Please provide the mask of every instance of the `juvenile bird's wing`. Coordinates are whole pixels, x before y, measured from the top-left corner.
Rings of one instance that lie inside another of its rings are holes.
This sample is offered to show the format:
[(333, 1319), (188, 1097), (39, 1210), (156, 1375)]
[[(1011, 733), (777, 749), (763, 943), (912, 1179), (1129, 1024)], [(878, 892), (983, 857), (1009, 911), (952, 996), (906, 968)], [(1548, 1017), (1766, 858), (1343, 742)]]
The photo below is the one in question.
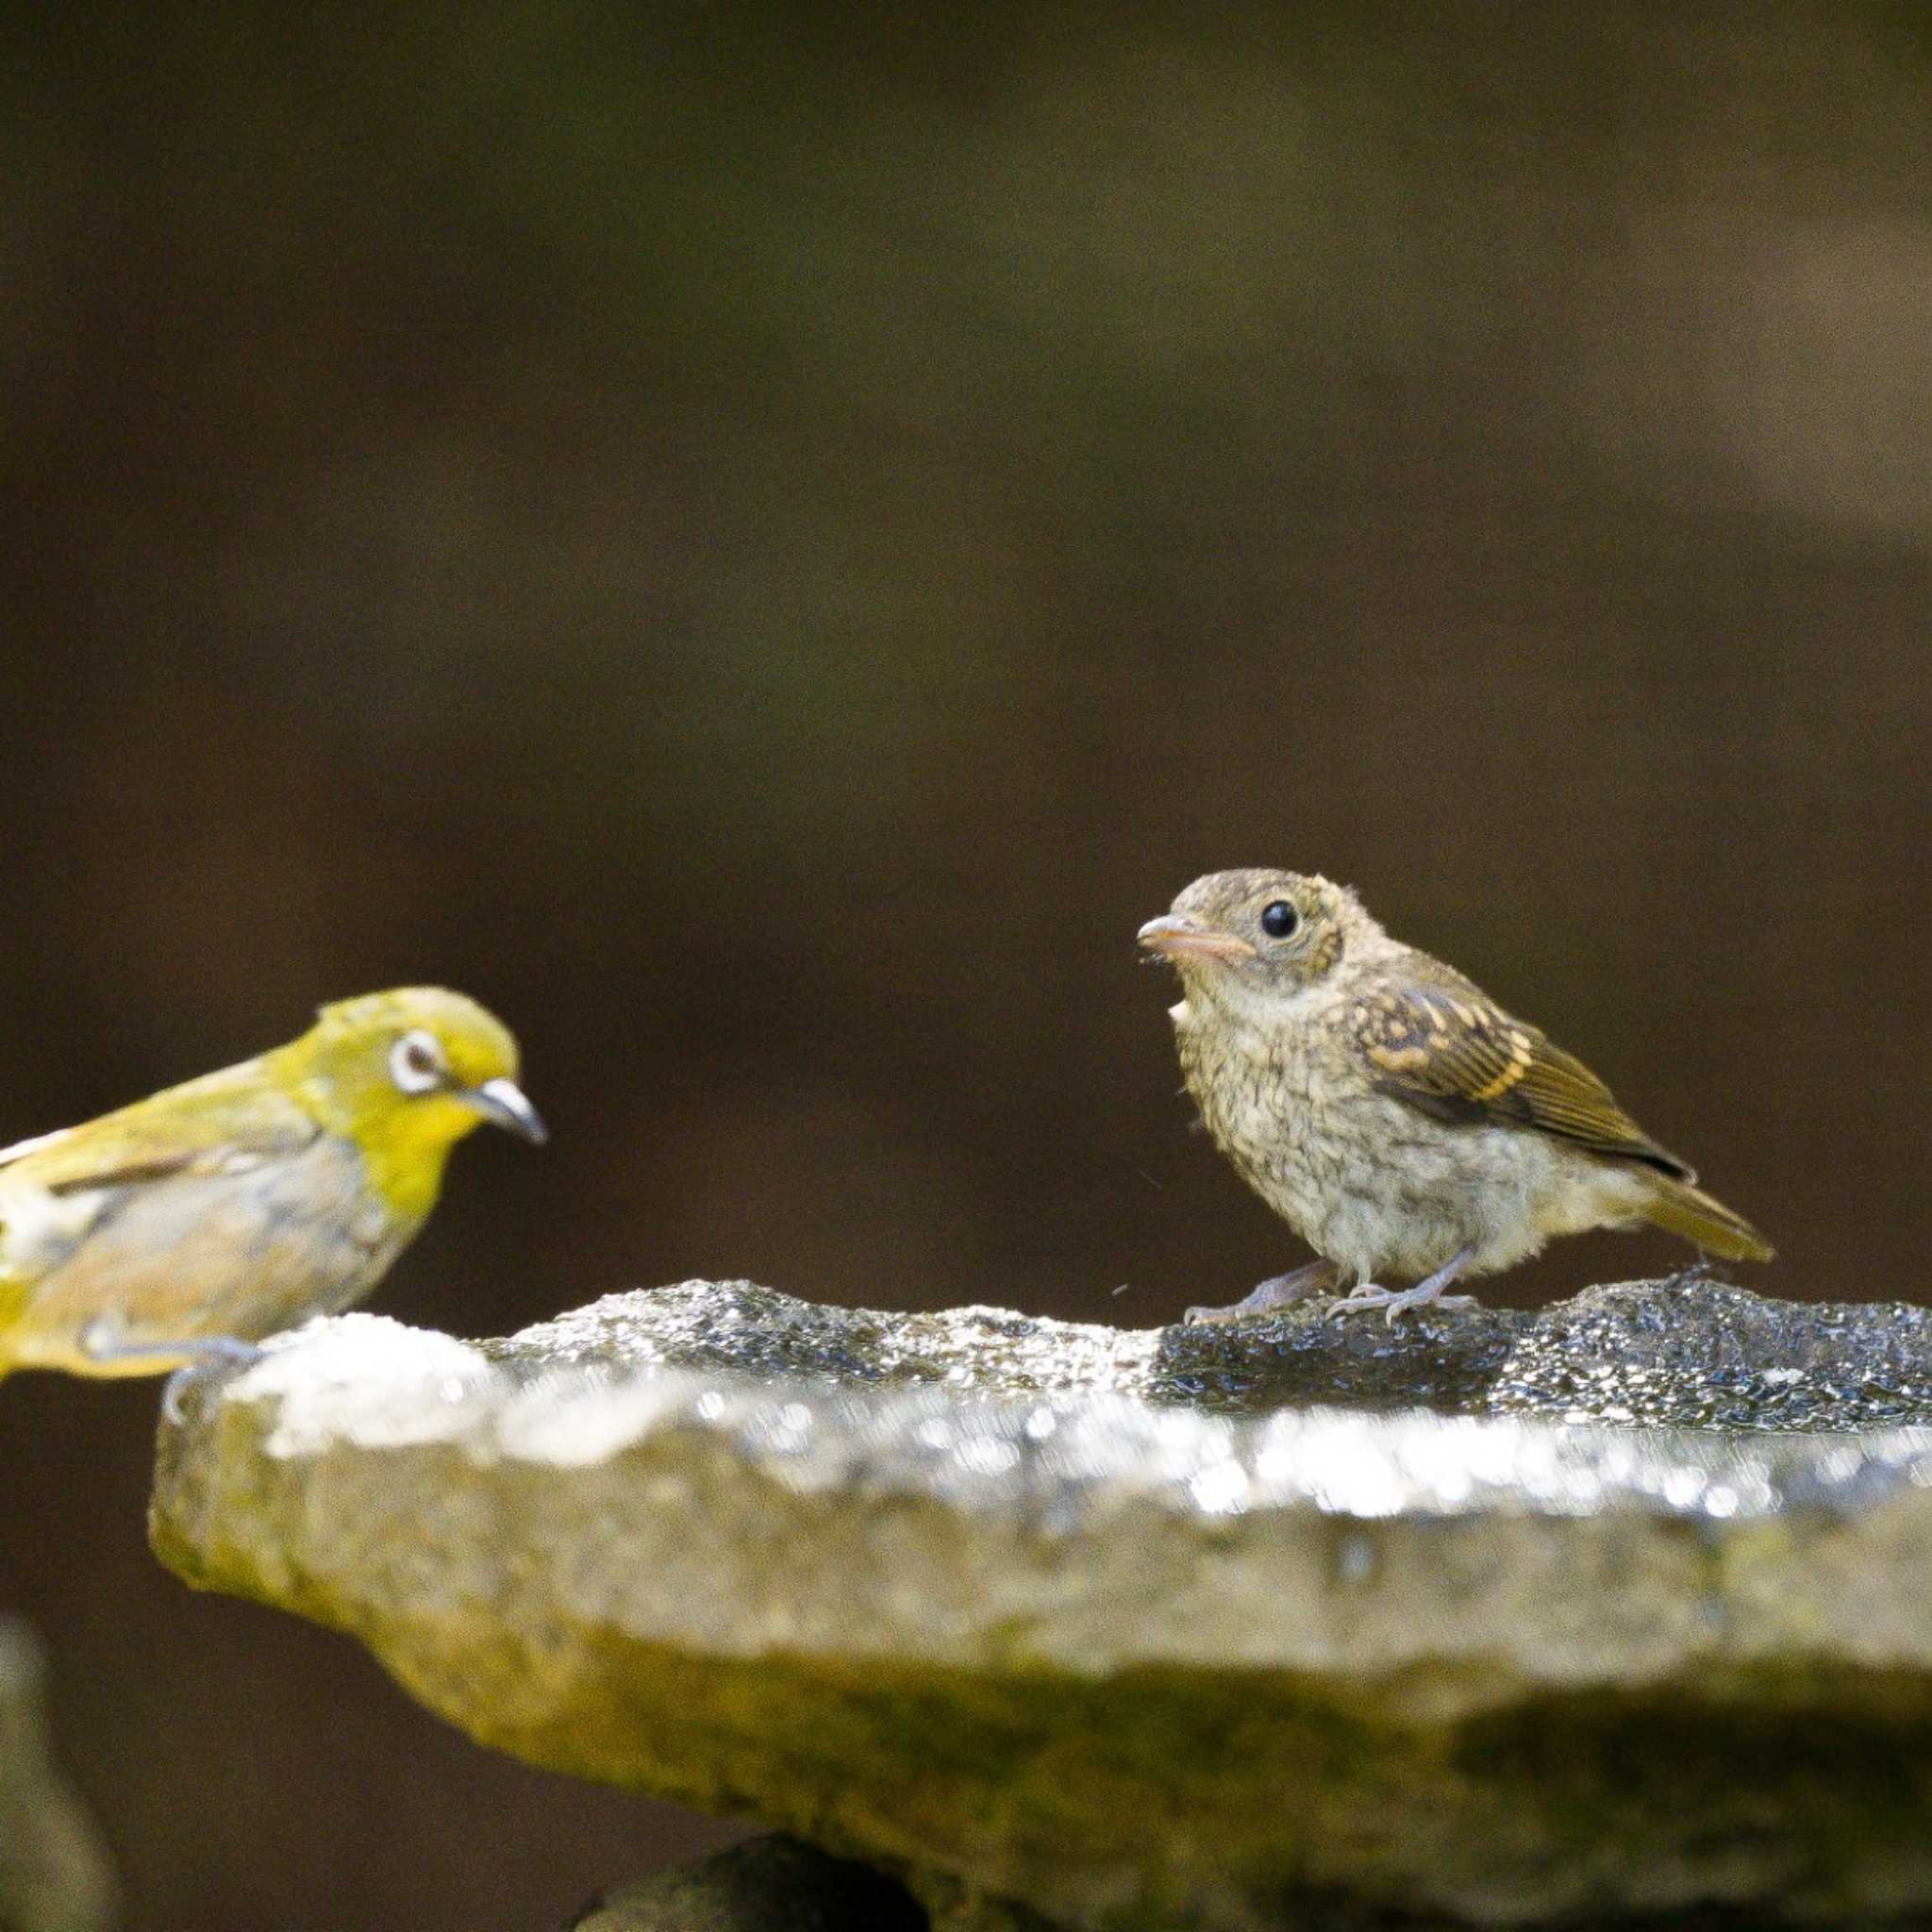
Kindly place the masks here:
[(1346, 1034), (1377, 1090), (1447, 1124), (1491, 1122), (1526, 1126), (1604, 1154), (1640, 1161), (1688, 1183), (1696, 1177), (1688, 1165), (1646, 1136), (1598, 1077), (1579, 1060), (1553, 1045), (1540, 1030), (1511, 1017), (1471, 985), (1445, 973), (1443, 985), (1408, 977), (1383, 980), (1358, 993), (1347, 1008)]
[(36, 1137), (0, 1151), (0, 1276), (51, 1267), (78, 1245), (127, 1191), (247, 1171), (291, 1158), (315, 1141), (322, 1129), (299, 1103), (262, 1079), (258, 1063), (250, 1062), (194, 1080), (75, 1127)]

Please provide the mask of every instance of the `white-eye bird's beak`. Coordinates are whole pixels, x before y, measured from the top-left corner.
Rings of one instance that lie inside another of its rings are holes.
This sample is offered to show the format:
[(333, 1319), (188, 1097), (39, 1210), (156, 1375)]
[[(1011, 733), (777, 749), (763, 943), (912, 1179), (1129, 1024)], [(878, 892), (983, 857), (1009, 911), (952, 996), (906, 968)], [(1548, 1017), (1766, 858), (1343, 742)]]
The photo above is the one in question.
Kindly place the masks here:
[(485, 1081), (477, 1087), (462, 1090), (459, 1096), (488, 1121), (513, 1131), (533, 1143), (543, 1144), (548, 1139), (547, 1129), (533, 1105), (514, 1082), (502, 1076)]
[(1139, 929), (1138, 943), (1168, 958), (1188, 955), (1233, 960), (1256, 958), (1257, 948), (1235, 934), (1208, 927), (1184, 915), (1169, 914), (1149, 921)]

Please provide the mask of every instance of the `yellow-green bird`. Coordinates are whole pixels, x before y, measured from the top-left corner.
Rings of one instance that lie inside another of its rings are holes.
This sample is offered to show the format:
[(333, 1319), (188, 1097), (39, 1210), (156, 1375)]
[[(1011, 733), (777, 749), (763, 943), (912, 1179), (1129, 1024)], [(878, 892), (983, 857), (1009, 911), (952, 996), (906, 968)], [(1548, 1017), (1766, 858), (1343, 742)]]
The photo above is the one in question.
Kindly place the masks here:
[(34, 1366), (95, 1376), (151, 1374), (218, 1357), (253, 1355), (247, 1343), (365, 1298), (429, 1216), (454, 1143), (487, 1120), (541, 1142), (545, 1128), (516, 1082), (520, 1054), (510, 1031), (472, 999), (439, 988), (404, 988), (325, 1006), (312, 1028), (291, 1043), (84, 1124), (0, 1149), (0, 1374)]

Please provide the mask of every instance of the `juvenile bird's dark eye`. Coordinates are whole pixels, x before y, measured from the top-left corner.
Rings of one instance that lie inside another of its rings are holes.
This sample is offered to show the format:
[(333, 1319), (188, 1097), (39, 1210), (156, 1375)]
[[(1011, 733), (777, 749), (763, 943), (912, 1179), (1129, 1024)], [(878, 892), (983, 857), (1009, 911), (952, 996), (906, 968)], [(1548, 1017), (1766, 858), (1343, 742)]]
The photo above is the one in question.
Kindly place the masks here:
[(1294, 931), (1298, 922), (1296, 911), (1291, 903), (1285, 900), (1278, 900), (1266, 905), (1260, 915), (1260, 924), (1265, 934), (1275, 939), (1285, 938)]

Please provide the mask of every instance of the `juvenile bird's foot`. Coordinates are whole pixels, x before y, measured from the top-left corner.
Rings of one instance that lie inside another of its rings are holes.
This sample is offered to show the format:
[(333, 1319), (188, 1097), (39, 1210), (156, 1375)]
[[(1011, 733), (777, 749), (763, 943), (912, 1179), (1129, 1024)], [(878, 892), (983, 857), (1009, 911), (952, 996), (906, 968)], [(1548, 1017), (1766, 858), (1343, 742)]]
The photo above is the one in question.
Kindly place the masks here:
[(1332, 1303), (1326, 1313), (1331, 1316), (1380, 1308), (1385, 1311), (1385, 1321), (1391, 1326), (1397, 1315), (1410, 1309), (1432, 1306), (1442, 1308), (1470, 1308), (1479, 1306), (1474, 1296), (1446, 1294), (1443, 1291), (1455, 1280), (1474, 1252), (1467, 1248), (1458, 1252), (1447, 1264), (1407, 1291), (1392, 1291), (1369, 1282), (1358, 1285), (1349, 1295)]
[(1331, 1316), (1379, 1308), (1386, 1310), (1385, 1320), (1391, 1325), (1396, 1315), (1407, 1309), (1427, 1306), (1447, 1309), (1467, 1309), (1479, 1306), (1475, 1296), (1444, 1294), (1439, 1291), (1424, 1293), (1424, 1283), (1405, 1291), (1393, 1291), (1373, 1284), (1363, 1284), (1347, 1295), (1332, 1303), (1327, 1312)]
[(1191, 1307), (1183, 1320), (1188, 1325), (1229, 1324), (1316, 1295), (1331, 1291), (1339, 1285), (1340, 1271), (1336, 1263), (1320, 1258), (1288, 1274), (1262, 1281), (1241, 1301), (1223, 1307)]

